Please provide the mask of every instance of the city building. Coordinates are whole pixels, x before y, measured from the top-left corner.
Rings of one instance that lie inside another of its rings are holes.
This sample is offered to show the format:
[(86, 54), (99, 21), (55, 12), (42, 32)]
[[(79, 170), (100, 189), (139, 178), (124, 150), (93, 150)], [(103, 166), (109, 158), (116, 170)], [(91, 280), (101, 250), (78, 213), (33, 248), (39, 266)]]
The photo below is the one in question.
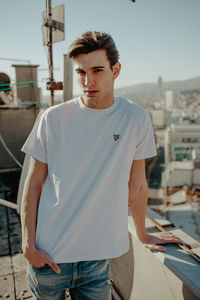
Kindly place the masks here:
[(162, 97), (163, 91), (163, 86), (162, 77), (160, 76), (158, 77), (157, 86), (157, 97), (160, 98)]
[(194, 186), (200, 188), (200, 129), (200, 125), (195, 124), (183, 125), (173, 125), (169, 126), (165, 132), (165, 169), (162, 175), (162, 186), (173, 187), (182, 186), (186, 185), (191, 187)]
[(168, 114), (165, 110), (161, 109), (156, 109), (154, 110), (150, 110), (150, 113), (152, 121), (154, 128), (165, 128)]
[(166, 164), (170, 162), (171, 161), (179, 161), (188, 160), (199, 159), (200, 157), (200, 125), (195, 124), (185, 125), (176, 125), (172, 124), (172, 125), (168, 127), (165, 133), (165, 162)]
[(178, 98), (177, 93), (176, 93), (173, 91), (166, 91), (165, 96), (165, 109), (168, 111), (172, 110), (173, 108), (177, 107), (178, 103)]

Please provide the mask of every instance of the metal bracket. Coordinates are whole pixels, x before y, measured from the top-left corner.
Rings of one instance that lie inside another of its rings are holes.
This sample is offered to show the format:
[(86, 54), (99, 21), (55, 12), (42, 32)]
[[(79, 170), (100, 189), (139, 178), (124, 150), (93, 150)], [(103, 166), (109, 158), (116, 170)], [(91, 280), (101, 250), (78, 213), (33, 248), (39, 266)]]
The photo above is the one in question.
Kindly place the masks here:
[(52, 20), (50, 23), (48, 18), (47, 17), (45, 20), (44, 26), (47, 27), (51, 27), (52, 29), (57, 30), (63, 32), (64, 32), (64, 23), (62, 23), (58, 21)]
[(57, 82), (53, 81), (52, 83), (51, 81), (46, 83), (48, 84), (46, 86), (48, 91), (49, 90), (63, 90), (63, 82)]

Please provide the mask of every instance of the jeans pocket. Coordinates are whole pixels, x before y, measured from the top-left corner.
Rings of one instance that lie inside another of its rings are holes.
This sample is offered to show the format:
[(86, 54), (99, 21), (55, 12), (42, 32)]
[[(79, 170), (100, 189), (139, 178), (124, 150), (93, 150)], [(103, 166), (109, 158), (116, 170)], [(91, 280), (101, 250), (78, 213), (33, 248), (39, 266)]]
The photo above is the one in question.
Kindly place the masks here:
[(43, 265), (45, 266), (38, 267), (30, 265), (29, 264), (29, 268), (30, 272), (32, 272), (38, 275), (39, 276), (45, 276), (49, 275), (53, 274), (52, 275), (56, 274), (48, 264)]

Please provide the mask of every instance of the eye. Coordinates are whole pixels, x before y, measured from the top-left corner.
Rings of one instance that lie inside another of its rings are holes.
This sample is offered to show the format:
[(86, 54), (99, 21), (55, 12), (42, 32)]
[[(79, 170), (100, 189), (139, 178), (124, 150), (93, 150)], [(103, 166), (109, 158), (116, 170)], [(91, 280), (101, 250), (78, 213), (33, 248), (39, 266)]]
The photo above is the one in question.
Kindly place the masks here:
[(85, 71), (81, 70), (76, 70), (77, 74), (82, 75), (86, 74), (85, 73)]
[(93, 72), (96, 73), (103, 71), (103, 69), (94, 69)]

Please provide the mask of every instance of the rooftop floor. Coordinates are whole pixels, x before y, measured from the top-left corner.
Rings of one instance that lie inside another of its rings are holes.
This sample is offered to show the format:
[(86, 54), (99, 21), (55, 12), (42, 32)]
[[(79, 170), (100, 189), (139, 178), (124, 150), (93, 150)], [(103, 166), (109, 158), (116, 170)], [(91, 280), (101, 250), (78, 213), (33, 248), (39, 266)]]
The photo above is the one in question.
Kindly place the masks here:
[(19, 217), (14, 209), (10, 208), (0, 205), (0, 263), (0, 299), (20, 300), (21, 299), (33, 299), (32, 295), (26, 281), (26, 261), (21, 251), (21, 233), (20, 222)]

